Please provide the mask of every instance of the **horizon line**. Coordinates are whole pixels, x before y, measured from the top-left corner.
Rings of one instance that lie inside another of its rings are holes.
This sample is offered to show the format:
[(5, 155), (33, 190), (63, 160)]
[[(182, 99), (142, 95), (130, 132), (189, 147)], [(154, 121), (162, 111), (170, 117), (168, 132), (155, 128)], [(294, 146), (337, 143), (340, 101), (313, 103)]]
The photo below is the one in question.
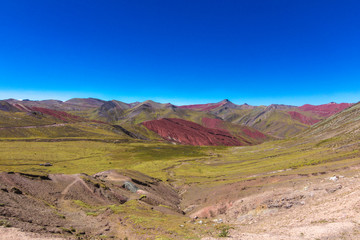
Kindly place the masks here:
[(214, 104), (220, 103), (226, 101), (233, 103), (233, 104), (241, 106), (241, 105), (258, 106), (263, 106), (280, 105), (284, 105), (298, 107), (306, 105), (315, 105), (313, 106), (325, 105), (334, 103), (335, 104), (340, 104), (344, 103), (355, 104), (359, 102), (339, 102), (333, 101), (325, 103), (319, 104), (315, 104), (307, 103), (299, 105), (292, 104), (278, 103), (265, 104), (255, 105), (246, 103), (246, 102), (239, 104), (226, 98), (220, 101), (217, 101), (202, 103), (178, 104), (174, 104), (170, 102), (166, 102), (156, 101), (149, 99), (142, 101), (122, 101), (117, 99), (105, 100), (100, 98), (94, 97), (71, 97), (73, 98), (64, 99), (48, 98), (42, 99), (38, 99), (22, 98), (24, 99), (11, 98), (1, 99), (0, 101), (14, 100), (21, 101), (57, 101), (66, 102), (73, 99), (94, 99), (108, 102), (109, 101), (120, 101), (129, 104), (138, 102), (139, 103), (143, 103), (149, 101), (151, 101), (162, 104), (171, 104), (178, 107), (183, 106), (199, 105)]

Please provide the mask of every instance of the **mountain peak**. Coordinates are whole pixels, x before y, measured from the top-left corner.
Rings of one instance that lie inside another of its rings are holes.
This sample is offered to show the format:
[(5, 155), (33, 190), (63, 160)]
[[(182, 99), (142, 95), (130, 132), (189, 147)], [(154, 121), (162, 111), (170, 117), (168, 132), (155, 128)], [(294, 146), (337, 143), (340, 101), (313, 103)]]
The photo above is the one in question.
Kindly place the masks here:
[(169, 103), (163, 103), (155, 102), (151, 100), (146, 100), (148, 101), (145, 101), (136, 105), (135, 107), (145, 107), (143, 106), (156, 109), (166, 108), (175, 107), (175, 106)]

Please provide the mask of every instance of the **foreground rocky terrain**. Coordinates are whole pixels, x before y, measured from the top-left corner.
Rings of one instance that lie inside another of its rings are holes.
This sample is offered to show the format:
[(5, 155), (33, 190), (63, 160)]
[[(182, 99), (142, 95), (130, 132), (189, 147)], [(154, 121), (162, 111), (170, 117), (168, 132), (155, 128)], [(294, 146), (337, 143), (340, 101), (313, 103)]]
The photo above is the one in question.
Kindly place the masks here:
[[(245, 197), (233, 202), (224, 214), (216, 217), (232, 225), (231, 226), (227, 239), (258, 240), (264, 239), (283, 240), (318, 239), (360, 239), (360, 219), (359, 215), (360, 207), (360, 191), (359, 174), (360, 166), (345, 170), (347, 171), (336, 172), (329, 174), (322, 174), (319, 176), (311, 176), (296, 180), (291, 180), (278, 186), (272, 186), (254, 195)], [(218, 239), (216, 238), (206, 237), (202, 240)]]
[[(119, 238), (126, 237), (126, 220), (121, 218), (121, 213), (130, 212), (136, 207), (156, 211), (160, 214), (163, 212), (181, 216), (183, 212), (177, 207), (180, 201), (178, 194), (172, 188), (158, 180), (136, 172), (125, 172), (121, 174), (115, 171), (107, 171), (91, 176), (83, 174), (70, 175), (58, 174), (44, 176), (18, 173), (0, 173), (0, 180), (1, 186), (0, 195), (1, 203), (0, 207), (1, 225), (5, 227), (16, 227), (25, 232), (33, 232), (58, 235), (73, 235), (81, 239), (93, 236)], [(6, 230), (8, 235), (12, 231)]]
[[(35, 179), (29, 180), (29, 176), (22, 176), (18, 174), (1, 174), (2, 183), (12, 183), (8, 185), (2, 184), (1, 205), (2, 225), (7, 221), (11, 222), (12, 226), (0, 228), (0, 239), (30, 239), (99, 239), (105, 236), (116, 239), (149, 239), (156, 238), (144, 234), (144, 238), (131, 234), (131, 223), (126, 221), (126, 217), (112, 205), (134, 200), (144, 206), (153, 206), (157, 211), (169, 214), (182, 215), (179, 208), (180, 198), (173, 190), (152, 182), (141, 182), (113, 171), (96, 174), (95, 178), (78, 175), (69, 176), (63, 175), (51, 175), (48, 180)], [(201, 229), (209, 229), (208, 225), (216, 226), (211, 231), (215, 231), (216, 227), (226, 227), (229, 231), (224, 239), (238, 239), (249, 240), (272, 239), (276, 240), (283, 239), (360, 239), (360, 220), (359, 216), (360, 206), (360, 165), (351, 167), (328, 173), (324, 172), (308, 176), (304, 175), (276, 175), (266, 179), (267, 184), (257, 188), (261, 180), (250, 181), (246, 188), (252, 188), (257, 189), (251, 194), (247, 194), (237, 199), (229, 198), (224, 194), (221, 198), (221, 202), (203, 208), (190, 214), (188, 219), (181, 226), (189, 225)], [(126, 181), (133, 182), (133, 186), (137, 186), (142, 188), (134, 189), (134, 193), (123, 187), (118, 188), (113, 186), (122, 186)], [(244, 189), (243, 183), (234, 183), (222, 190), (231, 190)], [(202, 238), (203, 240), (220, 239), (218, 234), (209, 234), (215, 236)], [(102, 206), (107, 205), (107, 209), (101, 209), (98, 216), (93, 216), (98, 214), (95, 206)], [(137, 223), (133, 227), (137, 225), (138, 229), (144, 228), (143, 223)], [(103, 186), (96, 187), (98, 180)], [(111, 186), (108, 193), (105, 186)], [(167, 195), (167, 199), (160, 198)], [(147, 198), (141, 199), (145, 194)], [(216, 195), (221, 192), (215, 191)]]

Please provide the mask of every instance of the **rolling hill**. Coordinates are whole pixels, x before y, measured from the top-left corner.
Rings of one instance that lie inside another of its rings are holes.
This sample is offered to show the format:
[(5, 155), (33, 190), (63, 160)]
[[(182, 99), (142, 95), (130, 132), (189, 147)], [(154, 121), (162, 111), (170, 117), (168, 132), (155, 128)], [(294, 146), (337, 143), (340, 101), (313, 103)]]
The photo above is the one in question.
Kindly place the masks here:
[[(237, 105), (226, 99), (217, 103), (201, 104), (178, 106), (168, 103), (164, 104), (149, 100), (144, 102), (126, 103), (116, 100), (108, 101), (92, 98), (74, 98), (67, 101), (51, 100), (38, 101), (9, 99), (0, 101), (0, 109), (1, 113), (0, 137), (48, 137), (52, 138), (61, 137), (81, 137), (139, 139), (146, 140), (169, 140), (170, 135), (175, 133), (168, 130), (159, 130), (163, 127), (172, 128), (175, 132), (180, 133), (179, 129), (175, 131), (181, 122), (183, 130), (187, 129), (189, 136), (201, 135), (200, 132), (209, 132), (211, 128), (220, 131), (225, 131), (228, 136), (234, 137), (236, 141), (229, 141), (234, 145), (249, 145), (258, 144), (276, 138), (289, 138), (306, 130), (311, 126), (353, 105), (346, 103), (339, 104), (333, 103), (321, 105), (305, 105), (300, 107), (285, 105), (274, 104), (267, 106), (251, 106), (247, 104)], [(179, 141), (185, 144), (213, 144), (212, 141), (197, 140), (187, 141), (183, 140)], [(175, 119), (170, 126), (158, 124), (163, 123), (164, 119)], [(223, 145), (229, 145), (228, 141), (223, 141)], [(168, 132), (169, 136), (164, 136), (164, 132)]]
[(181, 119), (171, 118), (164, 118), (157, 120), (146, 121), (141, 123), (150, 130), (155, 132), (163, 138), (168, 141), (175, 143), (194, 145), (223, 146), (232, 146), (251, 145), (263, 142), (271, 138), (254, 129), (247, 127), (236, 126), (232, 124), (226, 123), (224, 121), (217, 119), (203, 118), (205, 127), (199, 124)]
[(357, 103), (346, 109), (314, 125), (310, 128), (299, 135), (299, 136), (307, 139), (325, 141), (322, 143), (329, 143), (333, 141), (350, 142), (357, 142), (360, 136), (360, 103)]
[(321, 105), (305, 105), (300, 107), (285, 105), (274, 104), (267, 106), (252, 106), (245, 104), (241, 105), (237, 105), (226, 99), (218, 103), (214, 103), (195, 105), (190, 105), (180, 106), (180, 108), (191, 109), (198, 111), (203, 111), (208, 112), (228, 122), (249, 126), (275, 137), (285, 138), (293, 136), (303, 131), (312, 125), (322, 120), (351, 106), (353, 104), (347, 103), (343, 103), (339, 104), (333, 103)]

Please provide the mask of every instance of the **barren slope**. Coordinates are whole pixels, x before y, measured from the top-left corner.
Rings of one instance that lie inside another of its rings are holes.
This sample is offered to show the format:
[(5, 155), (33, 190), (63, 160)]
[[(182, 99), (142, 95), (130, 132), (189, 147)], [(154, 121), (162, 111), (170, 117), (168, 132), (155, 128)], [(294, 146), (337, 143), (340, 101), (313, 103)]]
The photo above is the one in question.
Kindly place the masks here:
[(242, 143), (227, 131), (223, 130), (207, 128), (193, 122), (188, 121), (180, 119), (168, 118), (162, 118), (164, 119), (143, 122), (142, 124), (149, 129), (155, 132), (165, 139), (169, 141), (177, 143), (194, 145), (225, 146), (235, 146), (242, 145)]

